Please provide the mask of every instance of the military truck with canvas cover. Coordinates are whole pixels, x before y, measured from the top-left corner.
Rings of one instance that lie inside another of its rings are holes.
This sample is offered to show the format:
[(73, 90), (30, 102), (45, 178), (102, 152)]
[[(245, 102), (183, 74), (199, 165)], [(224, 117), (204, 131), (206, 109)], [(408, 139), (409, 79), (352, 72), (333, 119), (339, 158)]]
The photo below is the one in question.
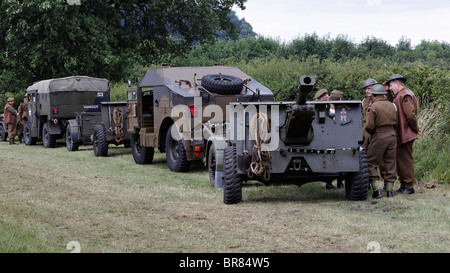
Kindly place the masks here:
[[(315, 78), (311, 76), (301, 76), (299, 83), (299, 94), (296, 102), (233, 102), (229, 108), (229, 115), (230, 119), (226, 126), (226, 137), (211, 138), (214, 143), (221, 145), (226, 144), (223, 148), (223, 158), (216, 160), (216, 165), (222, 165), (221, 169), (223, 181), (224, 203), (229, 204), (237, 203), (242, 201), (242, 185), (244, 181), (255, 180), (268, 184), (295, 184), (299, 186), (309, 182), (319, 181), (330, 182), (336, 179), (345, 180), (346, 197), (351, 200), (362, 200), (367, 198), (369, 185), (367, 160), (365, 152), (361, 147), (362, 137), (361, 101), (306, 101), (307, 94), (314, 89)], [(335, 107), (335, 112), (329, 111), (332, 103)]]
[(155, 147), (166, 154), (167, 162), (171, 171), (182, 172), (188, 171), (192, 161), (201, 160), (206, 164), (209, 146), (207, 140), (202, 137), (203, 126), (208, 122), (210, 129), (221, 128), (226, 120), (226, 107), (231, 102), (242, 102), (273, 101), (273, 92), (237, 68), (220, 66), (196, 67), (176, 67), (165, 66), (148, 70), (137, 86), (137, 90), (128, 90), (127, 101), (127, 129), (130, 134), (130, 141), (135, 162), (139, 164), (152, 163)]
[(80, 112), (93, 113), (93, 117), (101, 111), (100, 105), (102, 101), (109, 101), (110, 95), (109, 80), (84, 76), (70, 76), (70, 77), (51, 79), (37, 82), (27, 88), (28, 108), (28, 119), (24, 129), (24, 140), (27, 145), (35, 145), (38, 138), (42, 139), (44, 146), (48, 148), (55, 148), (56, 139), (62, 137), (71, 137), (66, 135), (67, 127), (70, 125), (68, 121), (75, 118)]
[(0, 142), (5, 141), (7, 138), (7, 123), (4, 122), (4, 116), (2, 112), (0, 115)]

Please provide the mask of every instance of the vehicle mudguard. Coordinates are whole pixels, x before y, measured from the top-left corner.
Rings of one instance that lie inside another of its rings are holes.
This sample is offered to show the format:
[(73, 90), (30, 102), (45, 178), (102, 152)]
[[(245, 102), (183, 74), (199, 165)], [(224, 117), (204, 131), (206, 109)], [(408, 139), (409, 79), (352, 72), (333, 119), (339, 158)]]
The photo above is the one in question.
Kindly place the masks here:
[(73, 119), (69, 120), (68, 119), (68, 124), (66, 130), (71, 130), (71, 137), (73, 142), (81, 142), (81, 129), (77, 120)]

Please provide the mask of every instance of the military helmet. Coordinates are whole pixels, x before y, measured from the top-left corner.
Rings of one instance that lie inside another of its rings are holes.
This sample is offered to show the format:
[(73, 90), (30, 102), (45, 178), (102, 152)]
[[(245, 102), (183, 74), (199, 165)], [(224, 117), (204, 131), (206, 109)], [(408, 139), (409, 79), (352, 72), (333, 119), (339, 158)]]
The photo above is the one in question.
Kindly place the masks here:
[(377, 81), (374, 79), (368, 79), (365, 81), (364, 82), (362, 89), (366, 89), (365, 88), (371, 85), (377, 84)]
[(406, 77), (405, 79), (402, 75), (398, 74), (395, 74), (393, 75), (385, 81), (387, 82), (385, 83), (388, 83), (393, 80), (403, 80), (403, 82), (406, 82)]
[(387, 94), (386, 90), (384, 88), (381, 84), (375, 84), (371, 89), (369, 92), (375, 95), (382, 95)]

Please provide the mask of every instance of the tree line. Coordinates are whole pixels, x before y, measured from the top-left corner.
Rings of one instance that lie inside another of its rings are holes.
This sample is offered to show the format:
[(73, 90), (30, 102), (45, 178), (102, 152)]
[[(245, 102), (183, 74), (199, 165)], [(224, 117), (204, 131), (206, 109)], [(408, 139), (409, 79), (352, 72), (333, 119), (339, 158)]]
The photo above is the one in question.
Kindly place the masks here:
[(277, 39), (258, 36), (244, 19), (238, 19), (231, 7), (245, 8), (245, 0), (233, 0), (223, 1), (211, 0), (199, 1), (191, 0), (181, 1), (99, 0), (81, 1), (81, 5), (68, 5), (66, 0), (24, 0), (20, 1), (0, 1), (0, 99), (7, 92), (14, 94), (23, 93), (26, 87), (37, 80), (80, 74), (109, 79), (113, 82), (124, 82), (129, 79), (139, 80), (147, 68), (169, 63), (173, 66), (201, 66), (219, 63), (238, 67), (273, 90), (278, 100), (291, 100), (295, 98), (298, 76), (308, 74), (317, 77), (317, 88), (337, 89), (344, 91), (347, 99), (361, 99), (364, 95), (360, 87), (366, 78), (374, 78), (378, 81), (383, 81), (393, 74), (398, 73), (407, 77), (409, 86), (417, 93), (423, 104), (444, 97), (450, 85), (449, 67), (450, 59), (450, 44), (438, 41), (424, 41), (414, 47), (408, 38), (402, 36), (394, 47), (382, 39), (370, 36), (357, 43), (342, 34), (332, 39), (328, 34), (320, 38), (316, 33), (307, 33), (289, 42), (282, 42)]
[(393, 74), (401, 74), (408, 79), (408, 85), (416, 92), (422, 103), (427, 103), (438, 99), (449, 93), (450, 79), (449, 65), (450, 61), (450, 44), (437, 41), (423, 41), (413, 48), (409, 39), (402, 36), (397, 45), (393, 46), (381, 39), (374, 37), (367, 37), (360, 43), (353, 42), (347, 36), (339, 35), (334, 39), (328, 36), (320, 37), (315, 33), (311, 33), (295, 39), (288, 43), (261, 36), (244, 38), (235, 41), (224, 40), (194, 45), (187, 53), (177, 56), (162, 58), (174, 66), (203, 65), (210, 65), (217, 63), (239, 67), (250, 75), (263, 83), (276, 92), (278, 100), (293, 100), (296, 96), (296, 87), (299, 76), (306, 74), (316, 76), (317, 80), (317, 88), (337, 89), (346, 92), (345, 99), (362, 99), (366, 94), (361, 90), (363, 81), (372, 77), (381, 83)]
[(12, 0), (8, 1), (0, 1), (0, 91), (19, 92), (35, 81), (51, 78), (80, 74), (106, 78), (112, 81), (118, 81), (127, 77), (131, 68), (138, 64), (147, 64), (160, 62), (160, 56), (177, 56), (189, 50), (191, 45), (220, 38), (238, 39), (239, 35), (236, 26), (249, 27), (244, 20), (234, 20), (230, 15), (232, 7), (244, 8), (244, 0), (204, 0), (200, 1), (194, 0), (177, 1), (169, 0), (150, 1), (132, 0), (79, 0), (80, 5), (68, 5), (77, 1), (55, 0)]

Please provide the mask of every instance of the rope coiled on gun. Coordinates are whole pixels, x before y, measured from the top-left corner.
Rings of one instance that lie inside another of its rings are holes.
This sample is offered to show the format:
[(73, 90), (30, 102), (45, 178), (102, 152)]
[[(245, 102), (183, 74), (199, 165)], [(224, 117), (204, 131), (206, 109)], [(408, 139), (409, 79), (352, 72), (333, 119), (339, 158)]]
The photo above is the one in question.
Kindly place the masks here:
[(257, 112), (252, 117), (250, 121), (249, 132), (250, 137), (254, 140), (254, 143), (252, 151), (252, 158), (251, 162), (250, 167), (247, 172), (247, 176), (252, 179), (254, 176), (261, 177), (265, 181), (270, 180), (270, 152), (267, 147), (261, 145), (270, 141), (270, 120), (267, 114)]

